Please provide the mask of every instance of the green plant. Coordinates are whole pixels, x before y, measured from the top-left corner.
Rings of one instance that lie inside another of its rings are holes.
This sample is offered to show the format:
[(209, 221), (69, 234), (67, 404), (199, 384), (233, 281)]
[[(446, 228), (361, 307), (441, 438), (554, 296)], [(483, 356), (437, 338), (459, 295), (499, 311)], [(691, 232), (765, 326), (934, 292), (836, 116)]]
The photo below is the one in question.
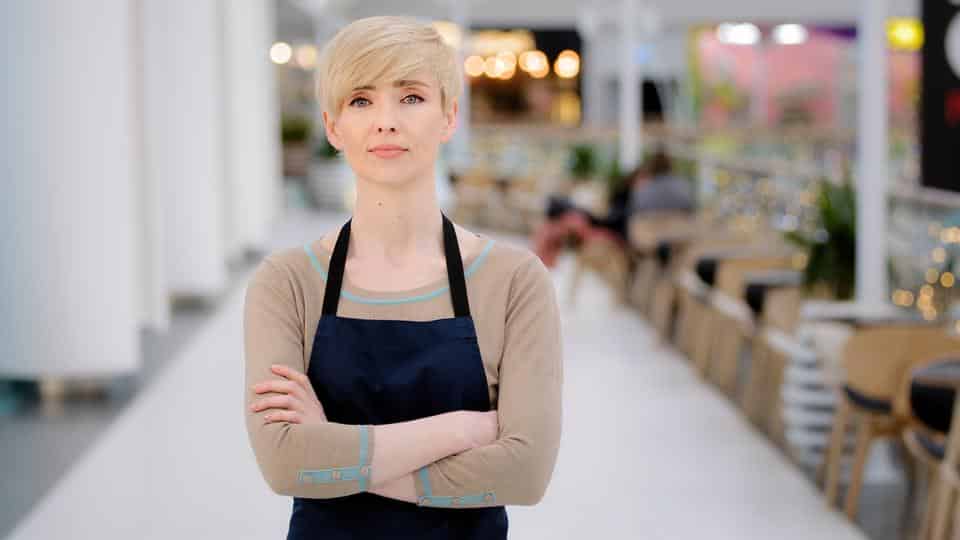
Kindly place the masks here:
[(312, 125), (310, 120), (302, 116), (284, 116), (281, 121), (281, 139), (283, 144), (298, 143), (309, 141), (312, 131)]
[(852, 299), (855, 283), (856, 245), (856, 213), (855, 192), (849, 178), (845, 178), (844, 183), (837, 185), (825, 180), (820, 180), (816, 204), (817, 229), (812, 235), (795, 231), (785, 233), (787, 239), (807, 250), (807, 263), (804, 273), (804, 284), (808, 290), (818, 285), (826, 286), (838, 300)]
[(323, 159), (333, 159), (337, 157), (339, 153), (337, 149), (332, 145), (325, 136), (316, 147), (314, 153), (315, 157)]
[(615, 154), (607, 165), (604, 176), (607, 183), (608, 193), (615, 193), (627, 179), (622, 175), (624, 174), (621, 170), (618, 156)]
[(568, 169), (572, 177), (577, 180), (585, 180), (594, 175), (597, 171), (598, 166), (597, 151), (593, 145), (585, 144), (579, 144), (571, 147), (570, 152), (570, 159)]

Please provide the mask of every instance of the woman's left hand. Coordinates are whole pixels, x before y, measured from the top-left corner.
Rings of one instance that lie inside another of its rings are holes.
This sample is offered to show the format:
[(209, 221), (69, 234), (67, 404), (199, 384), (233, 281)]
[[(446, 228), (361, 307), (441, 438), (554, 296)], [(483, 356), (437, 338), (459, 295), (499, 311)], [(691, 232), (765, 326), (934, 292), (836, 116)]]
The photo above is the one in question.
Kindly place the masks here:
[(328, 421), (322, 406), (317, 397), (307, 376), (287, 366), (281, 365), (273, 365), (270, 370), (276, 374), (282, 376), (285, 380), (271, 380), (258, 383), (251, 388), (258, 394), (273, 392), (280, 394), (259, 399), (250, 405), (250, 410), (255, 412), (267, 409), (271, 409), (264, 419), (264, 423), (277, 422), (304, 423), (323, 423)]

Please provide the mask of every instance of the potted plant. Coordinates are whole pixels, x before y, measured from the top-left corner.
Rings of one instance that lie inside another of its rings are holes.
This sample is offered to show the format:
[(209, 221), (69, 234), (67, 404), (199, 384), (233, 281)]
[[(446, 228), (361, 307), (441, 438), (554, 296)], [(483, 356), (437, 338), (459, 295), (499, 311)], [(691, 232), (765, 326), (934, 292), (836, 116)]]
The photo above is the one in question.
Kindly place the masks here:
[(577, 183), (590, 180), (596, 174), (598, 167), (597, 153), (596, 149), (593, 145), (585, 144), (578, 144), (571, 147), (569, 156), (568, 171), (572, 179)]
[(568, 173), (572, 184), (567, 186), (570, 199), (578, 207), (588, 209), (594, 212), (602, 213), (607, 186), (598, 178), (599, 168), (599, 161), (596, 146), (581, 143), (571, 146), (568, 161)]
[(306, 117), (289, 115), (282, 118), (281, 123), (281, 134), (283, 161), (283, 172), (285, 176), (294, 176), (303, 177), (307, 176), (307, 171), (310, 159), (310, 139), (312, 131), (311, 122)]
[(811, 234), (798, 231), (788, 231), (785, 238), (807, 250), (807, 262), (804, 272), (804, 284), (807, 291), (825, 292), (835, 300), (850, 300), (854, 295), (856, 254), (856, 213), (855, 192), (848, 176), (839, 186), (823, 179), (819, 183), (816, 204), (816, 228)]

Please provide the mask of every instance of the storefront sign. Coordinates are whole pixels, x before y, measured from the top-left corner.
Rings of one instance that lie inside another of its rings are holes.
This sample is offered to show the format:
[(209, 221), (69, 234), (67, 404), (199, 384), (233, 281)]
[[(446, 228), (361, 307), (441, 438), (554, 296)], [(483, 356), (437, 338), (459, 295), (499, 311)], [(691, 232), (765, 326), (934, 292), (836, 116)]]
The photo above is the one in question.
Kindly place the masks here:
[(960, 0), (923, 0), (923, 21), (926, 38), (923, 48), (923, 80), (921, 122), (922, 182), (924, 186), (960, 192)]

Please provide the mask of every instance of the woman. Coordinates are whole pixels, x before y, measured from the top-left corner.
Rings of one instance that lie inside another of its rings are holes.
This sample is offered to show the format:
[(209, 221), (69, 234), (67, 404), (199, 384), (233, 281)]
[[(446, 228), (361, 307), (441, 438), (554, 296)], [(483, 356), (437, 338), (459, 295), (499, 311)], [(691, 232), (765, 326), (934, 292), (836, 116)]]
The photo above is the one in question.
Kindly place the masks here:
[(287, 539), (424, 538), (507, 538), (506, 505), (534, 505), (544, 496), (557, 457), (561, 428), (562, 353), (558, 308), (549, 272), (531, 251), (498, 242), (455, 225), (443, 215), (437, 203), (434, 167), (440, 145), (453, 136), (462, 75), (456, 54), (432, 27), (407, 18), (373, 17), (347, 25), (324, 47), (319, 64), (318, 91), (328, 140), (344, 154), (356, 177), (356, 202), (352, 217), (341, 228), (299, 248), (272, 253), (259, 265), (247, 289), (245, 311), (246, 427), (261, 473), (274, 492), (294, 497)]

